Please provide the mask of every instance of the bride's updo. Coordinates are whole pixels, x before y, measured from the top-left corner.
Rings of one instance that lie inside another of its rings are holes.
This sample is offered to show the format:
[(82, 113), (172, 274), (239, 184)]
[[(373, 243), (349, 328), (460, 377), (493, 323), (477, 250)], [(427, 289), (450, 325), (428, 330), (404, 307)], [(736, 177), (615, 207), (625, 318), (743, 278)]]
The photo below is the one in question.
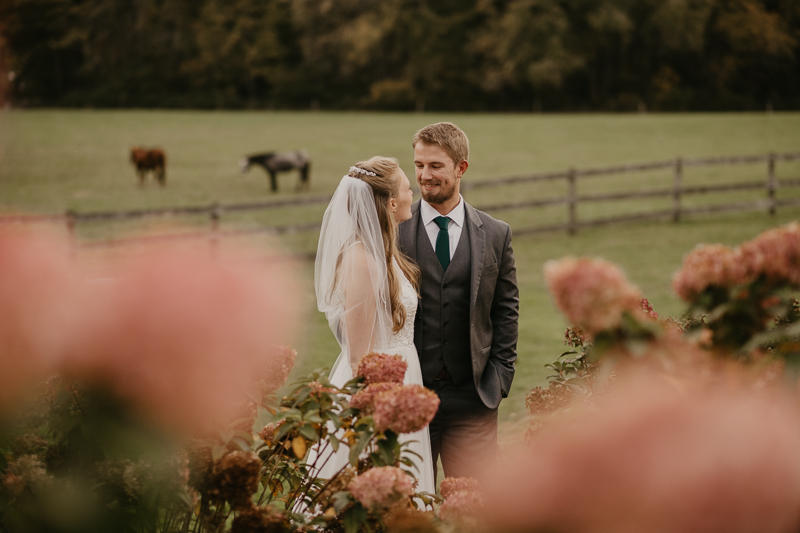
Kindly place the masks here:
[(368, 160), (356, 163), (349, 172), (349, 176), (366, 182), (372, 189), (385, 248), (390, 300), (394, 332), (398, 332), (405, 325), (406, 311), (400, 300), (400, 282), (395, 275), (395, 271), (392, 267), (392, 257), (396, 260), (402, 272), (411, 282), (415, 289), (419, 290), (419, 268), (397, 249), (396, 240), (397, 223), (389, 208), (389, 199), (399, 196), (399, 182), (394, 175), (399, 168), (399, 163), (395, 158), (376, 156)]

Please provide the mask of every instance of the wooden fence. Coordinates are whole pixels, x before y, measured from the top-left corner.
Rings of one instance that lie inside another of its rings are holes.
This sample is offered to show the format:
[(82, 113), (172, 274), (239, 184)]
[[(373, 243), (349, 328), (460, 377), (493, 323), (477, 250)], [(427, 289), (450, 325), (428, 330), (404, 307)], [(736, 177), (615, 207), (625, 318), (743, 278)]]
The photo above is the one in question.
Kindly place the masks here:
[[(671, 160), (587, 169), (570, 169), (562, 171), (507, 177), (477, 182), (462, 182), (461, 191), (467, 197), (471, 191), (483, 188), (517, 184), (565, 180), (567, 185), (567, 195), (524, 201), (475, 206), (485, 211), (532, 209), (565, 204), (567, 217), (566, 223), (513, 229), (515, 235), (559, 231), (566, 231), (573, 236), (581, 228), (631, 221), (666, 218), (678, 223), (684, 215), (727, 211), (764, 210), (773, 215), (778, 207), (800, 205), (800, 198), (778, 200), (775, 193), (779, 188), (800, 186), (800, 178), (776, 179), (776, 163), (800, 160), (800, 152), (789, 153), (688, 159), (678, 158)], [(73, 236), (76, 224), (81, 222), (122, 220), (197, 215), (208, 215), (210, 222), (210, 230), (177, 234), (81, 243), (82, 247), (116, 246), (143, 240), (202, 238), (215, 240), (222, 237), (257, 233), (282, 234), (319, 230), (320, 222), (249, 229), (220, 229), (219, 224), (223, 214), (304, 205), (327, 204), (330, 199), (329, 194), (299, 198), (240, 204), (214, 204), (202, 206), (80, 213), (72, 211), (55, 215), (17, 215), (0, 216), (0, 224), (38, 222), (63, 222)], [(671, 186), (640, 191), (593, 194), (578, 194), (579, 180), (605, 176), (671, 169), (673, 177)], [(695, 186), (684, 186), (684, 169), (697, 166), (744, 165), (765, 164), (764, 179), (754, 181)], [(672, 197), (672, 207), (668, 209), (587, 220), (578, 220), (578, 206), (583, 203), (659, 197)], [(764, 190), (764, 198), (755, 201), (688, 207), (683, 205), (683, 199), (688, 195), (747, 190)]]
[[(795, 199), (777, 200), (776, 193), (779, 187), (800, 187), (800, 179), (776, 179), (776, 162), (800, 160), (800, 152), (791, 153), (687, 159), (679, 158), (663, 161), (589, 169), (569, 169), (564, 171), (509, 177), (472, 183), (462, 182), (462, 192), (481, 188), (523, 183), (563, 180), (567, 181), (567, 192), (565, 196), (481, 206), (481, 210), (488, 211), (537, 208), (555, 205), (567, 205), (567, 223), (514, 229), (514, 234), (536, 233), (567, 230), (570, 235), (576, 234), (579, 228), (600, 226), (615, 223), (651, 219), (670, 218), (677, 223), (683, 215), (728, 211), (765, 210), (772, 215), (779, 206), (800, 205), (800, 198)], [(673, 168), (673, 178), (671, 187), (638, 191), (597, 194), (578, 194), (578, 179), (638, 172), (661, 170)], [(683, 184), (684, 169), (688, 167), (753, 164), (765, 164), (764, 180), (688, 187)], [(590, 220), (579, 220), (577, 214), (578, 204), (583, 203), (658, 197), (672, 197), (672, 205), (670, 209)], [(689, 195), (728, 191), (760, 190), (766, 192), (763, 199), (754, 201), (691, 207), (683, 207), (683, 198)]]

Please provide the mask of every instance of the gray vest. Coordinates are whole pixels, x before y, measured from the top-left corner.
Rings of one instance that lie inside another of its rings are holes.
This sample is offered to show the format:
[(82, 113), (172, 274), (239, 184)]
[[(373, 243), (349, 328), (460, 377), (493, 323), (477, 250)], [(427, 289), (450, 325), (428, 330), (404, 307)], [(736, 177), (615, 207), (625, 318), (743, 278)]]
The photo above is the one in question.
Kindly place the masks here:
[(419, 223), (417, 236), (418, 248), (417, 256), (421, 273), (420, 301), (421, 305), (422, 347), (419, 351), (423, 384), (430, 387), (442, 368), (446, 367), (455, 385), (474, 380), (473, 376), (470, 346), (470, 285), (471, 281), (470, 244), (465, 223), (457, 248), (446, 272), (442, 268), (431, 245), (424, 224)]

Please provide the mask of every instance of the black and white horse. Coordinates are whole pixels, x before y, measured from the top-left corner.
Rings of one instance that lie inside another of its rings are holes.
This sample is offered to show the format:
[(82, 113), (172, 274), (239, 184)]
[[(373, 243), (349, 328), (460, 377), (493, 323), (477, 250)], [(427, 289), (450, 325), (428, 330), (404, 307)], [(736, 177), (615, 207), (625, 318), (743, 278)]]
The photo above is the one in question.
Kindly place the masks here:
[(309, 174), (311, 161), (308, 153), (304, 150), (297, 150), (295, 151), (282, 153), (272, 152), (260, 154), (256, 154), (243, 157), (240, 162), (240, 169), (242, 173), (248, 171), (251, 165), (260, 165), (266, 170), (270, 177), (271, 191), (277, 191), (277, 173), (291, 170), (298, 169), (300, 173), (297, 189), (309, 189)]

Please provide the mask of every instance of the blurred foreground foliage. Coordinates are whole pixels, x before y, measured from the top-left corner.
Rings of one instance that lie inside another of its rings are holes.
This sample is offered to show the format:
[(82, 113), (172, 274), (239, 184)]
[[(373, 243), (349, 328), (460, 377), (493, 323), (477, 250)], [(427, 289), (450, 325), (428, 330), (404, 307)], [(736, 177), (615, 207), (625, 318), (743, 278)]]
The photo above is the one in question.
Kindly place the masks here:
[[(399, 520), (435, 528), (432, 504), (442, 500), (431, 494), (414, 492), (415, 467), (408, 446), (393, 429), (376, 425), (372, 407), (382, 400), (374, 394), (361, 408), (352, 407), (348, 400), (369, 386), (362, 375), (337, 389), (317, 372), (298, 382), (279, 400), (269, 391), (224, 430), (180, 441), (137, 415), (112, 392), (85, 382), (54, 376), (27, 405), (0, 421), (0, 530), (11, 532), (43, 531), (58, 532), (210, 532), (373, 531), (385, 529), (385, 523)], [(349, 448), (349, 460), (329, 480), (316, 477), (332, 450), (341, 447)], [(263, 419), (274, 420), (257, 432), (253, 428)], [(392, 390), (404, 392), (408, 387), (392, 383)], [(427, 426), (428, 418), (417, 421)]]
[(685, 256), (682, 267), (673, 277), (673, 289), (689, 307), (680, 318), (660, 318), (648, 301), (627, 281), (619, 268), (603, 260), (566, 258), (545, 267), (548, 284), (557, 304), (574, 326), (566, 329), (564, 343), (571, 348), (545, 367), (552, 370), (547, 388), (536, 387), (526, 395), (526, 405), (533, 418), (533, 435), (553, 414), (584, 402), (593, 402), (612, 388), (617, 368), (633, 361), (652, 363), (667, 373), (688, 368), (700, 375), (717, 372), (714, 361), (728, 361), (749, 369), (759, 386), (783, 381), (795, 390), (800, 382), (800, 302), (797, 298), (800, 287), (800, 224), (795, 222), (763, 232), (754, 239), (732, 248), (718, 244), (701, 244)]
[(19, 106), (165, 107), (174, 108), (292, 108), (430, 110), (692, 110), (799, 109), (800, 101), (800, 4), (793, 0), (483, 0), (431, 2), (427, 0), (324, 0), (164, 0), (0, 0), (0, 70), (6, 71), (0, 84), (0, 96)]

